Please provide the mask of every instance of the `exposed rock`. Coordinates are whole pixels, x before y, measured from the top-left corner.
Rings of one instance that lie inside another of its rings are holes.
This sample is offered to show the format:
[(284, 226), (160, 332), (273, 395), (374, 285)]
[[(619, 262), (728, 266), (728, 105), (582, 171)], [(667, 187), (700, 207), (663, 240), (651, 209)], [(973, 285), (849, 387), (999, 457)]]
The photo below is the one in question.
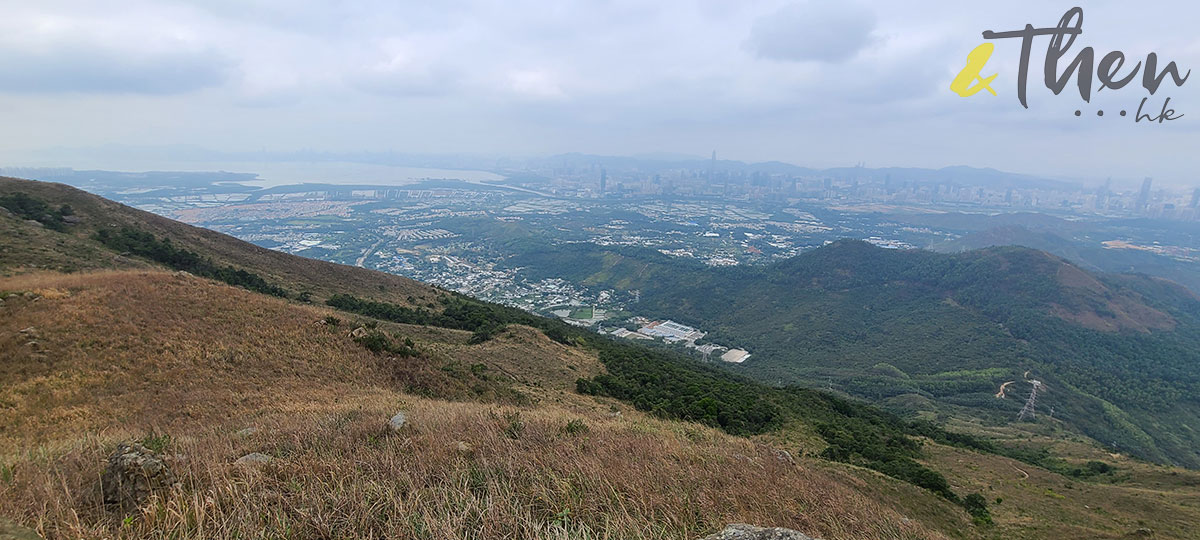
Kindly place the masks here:
[(103, 496), (105, 503), (118, 505), (126, 508), (138, 506), (147, 500), (152, 494), (165, 491), (177, 485), (175, 477), (166, 463), (152, 451), (137, 442), (122, 443), (108, 459), (107, 467), (101, 478)]
[(44, 226), (41, 222), (34, 220), (25, 220), (24, 222), (29, 225), (38, 227), (39, 228), (43, 228)]
[(250, 466), (257, 466), (264, 465), (272, 460), (271, 456), (262, 453), (254, 452), (241, 457), (235, 461), (235, 465)]
[(795, 460), (791, 454), (786, 450), (780, 449), (776, 451), (776, 457), (779, 461), (787, 463), (793, 465), (795, 464)]
[(12, 217), (16, 216), (10, 211), (7, 208), (0, 206), (0, 216)]
[(797, 531), (781, 528), (765, 528), (744, 524), (729, 524), (721, 531), (708, 536), (701, 540), (818, 540)]
[(236, 432), (235, 435), (242, 438), (247, 438), (252, 436), (258, 432), (258, 428), (254, 427), (248, 427), (243, 429)]
[(194, 275), (186, 271), (181, 270), (174, 273), (175, 276), (181, 278), (187, 279), (188, 278), (192, 278), (195, 276)]
[(19, 333), (24, 335), (31, 336), (36, 335), (36, 328), (31, 326), (23, 329), (19, 331)]
[(69, 224), (78, 224), (83, 220), (79, 216), (73, 215), (62, 216), (62, 221)]
[(3, 518), (0, 518), (0, 540), (44, 540), (34, 530), (16, 524)]
[(472, 453), (474, 449), (472, 445), (468, 443), (461, 441), (456, 441), (455, 445), (456, 449), (459, 453), (467, 454)]
[(402, 412), (397, 412), (394, 416), (389, 419), (388, 424), (389, 429), (395, 432), (401, 430), (405, 426), (407, 422), (407, 418), (404, 412), (400, 411)]
[(350, 332), (349, 336), (356, 339), (365, 337), (369, 334), (368, 330), (364, 327), (361, 326), (354, 329)]

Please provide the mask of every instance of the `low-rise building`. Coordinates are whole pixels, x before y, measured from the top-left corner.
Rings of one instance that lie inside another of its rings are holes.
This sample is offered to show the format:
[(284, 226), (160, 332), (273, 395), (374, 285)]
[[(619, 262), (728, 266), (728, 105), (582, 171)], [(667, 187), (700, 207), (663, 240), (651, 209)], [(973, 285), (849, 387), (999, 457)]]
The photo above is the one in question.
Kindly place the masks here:
[(723, 361), (733, 363), (741, 363), (750, 357), (750, 352), (740, 349), (732, 349), (721, 355), (720, 359)]

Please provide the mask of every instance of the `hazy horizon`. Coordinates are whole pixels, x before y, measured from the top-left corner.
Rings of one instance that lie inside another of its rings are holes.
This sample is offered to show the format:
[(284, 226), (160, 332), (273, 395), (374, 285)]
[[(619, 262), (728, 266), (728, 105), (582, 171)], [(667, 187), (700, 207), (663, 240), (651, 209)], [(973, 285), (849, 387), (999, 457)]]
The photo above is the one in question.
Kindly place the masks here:
[[(158, 171), (169, 172), (216, 172), (255, 173), (265, 180), (264, 186), (281, 184), (272, 177), (285, 168), (293, 178), (311, 177), (304, 181), (312, 183), (353, 184), (347, 176), (368, 171), (366, 177), (390, 177), (407, 172), (390, 172), (386, 169), (425, 171), (431, 174), (454, 172), (456, 178), (464, 180), (486, 180), (496, 169), (478, 163), (487, 160), (517, 164), (564, 155), (577, 154), (610, 158), (630, 158), (651, 161), (706, 161), (712, 156), (676, 152), (642, 152), (620, 155), (610, 155), (581, 151), (571, 151), (553, 154), (529, 155), (472, 154), (468, 152), (416, 154), (377, 152), (395, 157), (436, 159), (459, 164), (438, 166), (376, 163), (352, 159), (354, 155), (367, 152), (330, 153), (321, 159), (302, 159), (305, 154), (322, 152), (310, 149), (274, 152), (263, 158), (250, 159), (256, 152), (229, 152), (246, 159), (188, 158), (169, 158), (161, 154), (172, 150), (217, 155), (221, 153), (197, 146), (171, 147), (139, 147), (100, 146), (88, 148), (55, 149), (36, 152), (32, 158), (6, 159), (0, 155), (0, 169), (37, 169), (66, 168), (77, 170), (98, 170), (133, 173)], [(946, 168), (963, 167), (998, 170), (1003, 172), (1077, 184), (1083, 188), (1094, 188), (1109, 182), (1114, 189), (1137, 189), (1145, 178), (1140, 176), (1061, 176), (1011, 168), (984, 167), (969, 163), (899, 166), (886, 163), (859, 162), (820, 167), (780, 159), (744, 160), (718, 153), (718, 160), (755, 164), (775, 162), (819, 170), (862, 166), (868, 169), (905, 168), (936, 170)], [(1155, 189), (1191, 190), (1200, 185), (1200, 178), (1195, 182), (1172, 182), (1154, 178)], [(301, 167), (312, 167), (311, 173)], [(412, 178), (437, 177), (426, 175)]]

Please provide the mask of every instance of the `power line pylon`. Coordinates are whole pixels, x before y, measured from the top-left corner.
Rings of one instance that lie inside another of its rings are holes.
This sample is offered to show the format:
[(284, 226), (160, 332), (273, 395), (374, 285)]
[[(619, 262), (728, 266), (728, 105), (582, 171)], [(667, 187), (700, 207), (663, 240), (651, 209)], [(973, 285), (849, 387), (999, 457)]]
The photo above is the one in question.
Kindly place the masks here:
[(1032, 420), (1036, 419), (1035, 411), (1037, 394), (1039, 390), (1042, 386), (1042, 382), (1037, 380), (1031, 380), (1032, 389), (1029, 397), (1018, 415), (1018, 421), (1029, 419)]

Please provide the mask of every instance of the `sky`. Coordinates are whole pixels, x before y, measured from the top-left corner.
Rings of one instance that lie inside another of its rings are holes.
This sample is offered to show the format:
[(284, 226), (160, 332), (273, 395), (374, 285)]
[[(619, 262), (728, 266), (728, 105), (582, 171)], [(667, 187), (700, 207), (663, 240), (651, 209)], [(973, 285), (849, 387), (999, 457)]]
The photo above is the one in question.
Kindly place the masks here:
[[(1112, 50), (1124, 51), (1128, 69), (1155, 51), (1160, 67), (1173, 60), (1183, 73), (1200, 65), (1200, 5), (1193, 2), (897, 2), (672, 0), (646, 1), (501, 1), (133, 0), (0, 0), (0, 153), (0, 166), (54, 156), (60, 166), (73, 166), (70, 149), (118, 146), (191, 145), (225, 151), (380, 151), (538, 157), (567, 151), (614, 155), (677, 153), (754, 161), (778, 160), (816, 168), (853, 165), (934, 167), (968, 165), (1096, 182), (1110, 176), (1122, 183), (1153, 176), (1160, 185), (1200, 186), (1200, 76), (1178, 87), (1168, 81), (1152, 96), (1141, 86), (1141, 76), (1121, 90), (1105, 89), (1084, 103), (1071, 82), (1057, 97), (1041, 81), (1047, 37), (1034, 40), (1027, 110), (1015, 97), (1020, 41), (1000, 40), (982, 75), (996, 74), (995, 95), (957, 96), (948, 87), (985, 31), (1054, 26), (1072, 5), (1083, 7), (1083, 31), (1066, 58), (1085, 46), (1095, 47), (1097, 60)], [(1142, 97), (1157, 117), (1167, 96), (1182, 119), (1161, 123), (1132, 121)]]

